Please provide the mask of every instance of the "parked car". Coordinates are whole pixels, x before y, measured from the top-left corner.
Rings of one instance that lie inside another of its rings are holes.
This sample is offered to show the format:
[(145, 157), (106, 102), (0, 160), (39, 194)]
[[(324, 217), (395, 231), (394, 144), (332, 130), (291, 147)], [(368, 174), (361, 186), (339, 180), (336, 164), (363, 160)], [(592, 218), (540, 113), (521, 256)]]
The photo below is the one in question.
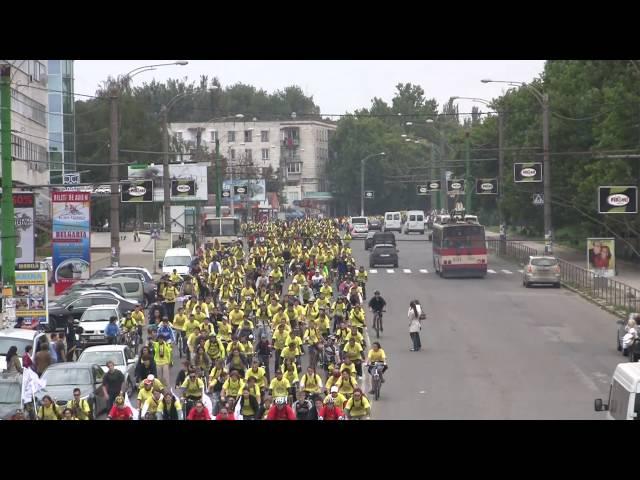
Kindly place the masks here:
[(25, 351), (25, 347), (29, 345), (33, 347), (32, 356), (40, 350), (40, 345), (48, 340), (46, 335), (43, 331), (17, 328), (8, 328), (0, 330), (0, 372), (4, 371), (7, 367), (6, 362), (6, 355), (10, 347), (16, 345), (18, 352), (20, 361), (22, 361), (22, 355)]
[(533, 284), (550, 284), (559, 289), (561, 285), (560, 276), (561, 273), (559, 263), (557, 258), (550, 256), (530, 256), (528, 261), (523, 270), (523, 276), (522, 278), (523, 286), (528, 287)]
[(382, 227), (382, 223), (380, 219), (376, 218), (373, 218), (369, 220), (369, 222), (368, 227), (369, 231), (381, 231)]
[(389, 265), (397, 268), (399, 260), (398, 257), (398, 251), (394, 245), (390, 244), (378, 244), (373, 246), (373, 248), (370, 254), (369, 263), (370, 267), (372, 268), (379, 265)]
[(131, 301), (135, 301), (144, 306), (145, 299), (143, 283), (139, 274), (134, 274), (137, 278), (119, 277), (110, 277), (88, 280), (75, 288), (80, 289), (94, 288), (99, 289), (108, 288), (115, 291), (121, 296)]
[(87, 308), (80, 319), (77, 325), (83, 330), (79, 335), (79, 345), (80, 349), (95, 345), (103, 345), (107, 344), (107, 339), (104, 332), (110, 318), (114, 316), (118, 319), (118, 325), (124, 318), (116, 305), (105, 304), (103, 305), (94, 305)]
[(156, 300), (157, 292), (157, 285), (150, 272), (146, 268), (140, 267), (106, 267), (97, 271), (92, 275), (91, 280), (108, 277), (129, 276), (133, 274), (139, 274), (143, 278), (137, 277), (132, 278), (139, 278), (143, 282), (144, 294), (148, 305)]
[(138, 303), (124, 298), (114, 292), (97, 290), (84, 290), (64, 297), (49, 303), (49, 325), (47, 331), (66, 327), (66, 316), (71, 315), (74, 319), (79, 320), (87, 309), (94, 305), (113, 305), (117, 306), (122, 317), (127, 311), (134, 311)]
[(135, 371), (135, 367), (138, 359), (134, 352), (126, 345), (105, 345), (103, 346), (94, 346), (86, 348), (78, 358), (78, 362), (83, 363), (87, 363), (100, 365), (105, 373), (109, 370), (106, 365), (108, 361), (113, 361), (116, 369), (122, 372), (125, 377), (126, 387), (126, 391), (131, 397), (136, 390)]
[(103, 369), (96, 364), (74, 362), (54, 363), (46, 369), (42, 376), (42, 380), (46, 382), (46, 387), (35, 394), (39, 406), (44, 395), (50, 395), (57, 405), (64, 408), (68, 401), (73, 399), (73, 390), (78, 387), (81, 392), (81, 399), (86, 399), (91, 407), (95, 418), (108, 409), (108, 398), (103, 395), (102, 385), (104, 373)]
[[(10, 420), (17, 410), (24, 410), (24, 405), (22, 401), (22, 375), (15, 373), (2, 373), (0, 376), (0, 420)], [(25, 412), (25, 418), (27, 418), (27, 412)]]
[(364, 246), (365, 250), (370, 250), (373, 246), (373, 239), (376, 232), (370, 231), (367, 235), (364, 241)]

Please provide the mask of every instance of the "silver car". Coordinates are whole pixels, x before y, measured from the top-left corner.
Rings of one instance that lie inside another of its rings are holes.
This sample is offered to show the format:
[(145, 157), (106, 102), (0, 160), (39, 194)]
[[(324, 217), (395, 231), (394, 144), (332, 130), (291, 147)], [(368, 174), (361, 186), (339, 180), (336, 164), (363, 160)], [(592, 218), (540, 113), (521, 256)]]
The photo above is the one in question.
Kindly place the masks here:
[(552, 284), (555, 288), (560, 288), (561, 282), (561, 272), (559, 263), (557, 258), (550, 256), (530, 256), (528, 263), (524, 266), (522, 282), (524, 287), (528, 287), (533, 284)]
[(107, 361), (113, 361), (116, 369), (122, 372), (125, 377), (125, 387), (128, 394), (132, 396), (136, 389), (135, 369), (138, 358), (132, 350), (127, 345), (105, 345), (103, 346), (94, 346), (86, 348), (79, 357), (78, 362), (96, 364), (100, 366), (106, 374), (108, 370), (107, 365)]

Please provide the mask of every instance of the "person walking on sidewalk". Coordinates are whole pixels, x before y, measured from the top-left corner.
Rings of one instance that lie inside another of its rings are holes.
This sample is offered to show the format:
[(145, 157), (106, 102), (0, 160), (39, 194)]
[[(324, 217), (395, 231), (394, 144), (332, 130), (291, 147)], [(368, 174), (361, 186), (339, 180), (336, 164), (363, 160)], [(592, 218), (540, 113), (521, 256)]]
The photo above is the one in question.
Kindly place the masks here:
[(420, 330), (421, 332), (421, 320), (422, 310), (420, 305), (418, 301), (415, 300), (410, 302), (410, 306), (408, 311), (409, 327), (409, 331), (413, 346), (410, 350), (413, 351), (420, 351), (421, 349)]

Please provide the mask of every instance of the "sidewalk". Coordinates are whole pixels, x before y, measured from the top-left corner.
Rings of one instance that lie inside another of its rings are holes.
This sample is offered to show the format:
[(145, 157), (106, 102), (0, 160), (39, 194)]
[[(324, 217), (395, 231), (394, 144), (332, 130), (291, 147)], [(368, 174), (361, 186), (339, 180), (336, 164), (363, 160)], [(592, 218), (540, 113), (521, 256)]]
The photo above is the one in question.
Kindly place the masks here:
[[(616, 260), (617, 270), (618, 274), (612, 279), (628, 285), (636, 289), (640, 289), (640, 266), (624, 260)], [(586, 252), (581, 251), (568, 247), (558, 245), (554, 245), (553, 250), (556, 257), (583, 268), (587, 267)], [(509, 238), (510, 241), (516, 241), (528, 247), (536, 249), (541, 255), (544, 251), (544, 242), (521, 240)], [(498, 240), (500, 234), (488, 230), (486, 234), (487, 239)]]

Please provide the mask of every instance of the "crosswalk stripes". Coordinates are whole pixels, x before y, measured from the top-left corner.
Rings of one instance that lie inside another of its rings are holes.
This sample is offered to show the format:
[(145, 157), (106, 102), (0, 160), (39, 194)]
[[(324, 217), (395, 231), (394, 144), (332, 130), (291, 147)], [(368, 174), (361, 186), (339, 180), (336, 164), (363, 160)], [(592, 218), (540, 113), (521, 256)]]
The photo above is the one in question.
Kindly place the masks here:
[(421, 269), (419, 270), (421, 274), (422, 273), (427, 274), (428, 272), (428, 270), (426, 269)]
[[(404, 274), (410, 275), (419, 273), (420, 274), (433, 274), (437, 272), (432, 271), (430, 272), (427, 268), (413, 269), (406, 268), (400, 269), (387, 268), (377, 269), (371, 268), (368, 273), (375, 274), (395, 274), (397, 269), (399, 273), (400, 271)], [(493, 269), (487, 269), (487, 273), (492, 275), (501, 274), (512, 275), (516, 272), (506, 269), (495, 270)], [(524, 271), (520, 269), (516, 271), (521, 274)]]
[(393, 274), (394, 272), (394, 270), (392, 269), (387, 269), (386, 272), (389, 273)]
[(369, 272), (375, 274), (379, 273), (378, 272), (377, 269), (370, 269)]
[(500, 270), (504, 273), (507, 274), (511, 274), (514, 273), (508, 270), (502, 269), (504, 270)]
[(487, 272), (491, 274), (495, 274), (497, 273), (496, 271), (492, 269), (488, 269)]
[(411, 272), (411, 270), (409, 269), (403, 269), (403, 273), (405, 273), (410, 274)]

